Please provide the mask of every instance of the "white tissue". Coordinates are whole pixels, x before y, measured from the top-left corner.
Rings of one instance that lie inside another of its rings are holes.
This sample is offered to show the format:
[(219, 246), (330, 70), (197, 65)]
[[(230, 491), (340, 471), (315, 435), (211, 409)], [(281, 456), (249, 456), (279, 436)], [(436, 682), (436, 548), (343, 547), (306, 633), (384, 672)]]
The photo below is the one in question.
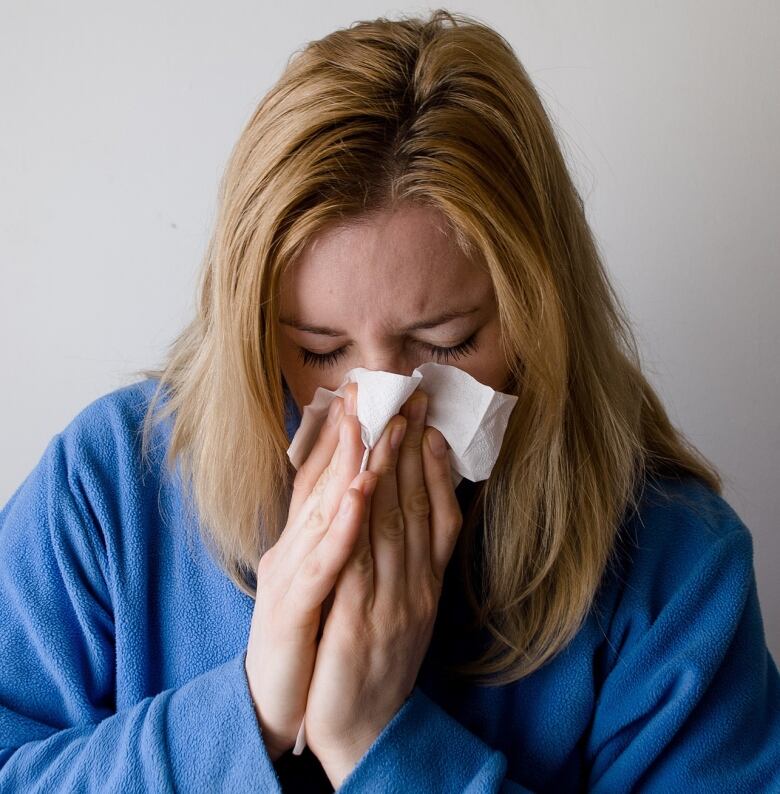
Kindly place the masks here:
[(343, 397), (348, 383), (357, 382), (357, 417), (361, 425), (361, 436), (365, 449), (360, 471), (366, 471), (370, 451), (378, 442), (387, 424), (421, 383), (428, 397), (425, 423), (438, 429), (448, 442), (453, 482), (455, 487), (464, 477), (476, 483), (488, 479), (499, 453), (510, 414), (519, 398), (492, 389), (457, 367), (428, 361), (416, 368), (410, 376), (356, 367), (349, 371), (335, 392), (319, 386), (311, 403), (303, 408), (300, 425), (293, 438), (287, 453), (296, 470), (308, 456), (325, 421), (330, 403), (336, 396)]
[[(498, 456), (511, 412), (518, 400), (516, 396), (495, 391), (459, 368), (434, 362), (427, 362), (416, 368), (410, 376), (356, 367), (349, 371), (336, 392), (318, 386), (311, 403), (303, 408), (300, 425), (293, 438), (287, 453), (296, 470), (306, 460), (326, 419), (330, 403), (336, 396), (343, 397), (348, 383), (358, 383), (356, 413), (361, 425), (361, 437), (365, 448), (360, 471), (367, 469), (370, 452), (378, 442), (389, 420), (398, 413), (411, 394), (421, 385), (428, 397), (425, 425), (438, 429), (448, 442), (453, 486), (457, 486), (464, 477), (474, 482), (488, 479)], [(304, 725), (302, 721), (292, 754), (300, 755), (305, 746)]]

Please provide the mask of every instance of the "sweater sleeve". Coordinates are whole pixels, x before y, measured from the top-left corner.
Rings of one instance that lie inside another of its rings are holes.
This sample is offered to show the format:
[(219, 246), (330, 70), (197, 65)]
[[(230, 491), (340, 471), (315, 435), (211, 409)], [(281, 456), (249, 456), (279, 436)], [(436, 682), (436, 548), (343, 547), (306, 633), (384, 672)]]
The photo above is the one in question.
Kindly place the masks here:
[[(627, 637), (633, 633), (630, 614), (650, 614), (652, 618), (636, 640), (626, 640), (605, 680), (597, 702), (587, 748), (590, 761), (589, 790), (596, 792), (632, 791), (651, 792), (780, 792), (780, 676), (766, 644), (753, 565), (753, 545), (750, 531), (742, 524), (711, 541), (696, 559), (688, 559), (685, 572), (656, 606), (652, 595), (632, 604), (620, 629)], [(644, 570), (647, 579), (664, 580), (663, 566), (670, 564), (660, 555), (655, 568)], [(652, 585), (635, 580), (634, 593), (653, 593)]]
[[(592, 792), (736, 792), (780, 792), (780, 676), (765, 644), (752, 561), (752, 539), (745, 528), (716, 540), (679, 582), (651, 625), (637, 640), (629, 640), (602, 686), (594, 711), (591, 731), (583, 739), (586, 745), (583, 784)], [(339, 790), (345, 793), (407, 791), (521, 792), (533, 791), (506, 777), (507, 758), (464, 727), (417, 687), (343, 782)]]
[(416, 685), (413, 691), (337, 790), (346, 794), (417, 791), (456, 791), (468, 794), (503, 792), (514, 794), (532, 794), (532, 790), (506, 778), (507, 760), (504, 754), (492, 748), (450, 715)]
[(266, 747), (253, 709), (244, 667), (245, 650), (179, 686), (148, 697), (118, 712), (115, 708), (115, 668), (113, 620), (103, 538), (73, 478), (69, 477), (60, 434), (51, 440), (39, 462), (0, 512), (0, 701), (0, 790), (9, 792), (110, 791), (282, 791)]

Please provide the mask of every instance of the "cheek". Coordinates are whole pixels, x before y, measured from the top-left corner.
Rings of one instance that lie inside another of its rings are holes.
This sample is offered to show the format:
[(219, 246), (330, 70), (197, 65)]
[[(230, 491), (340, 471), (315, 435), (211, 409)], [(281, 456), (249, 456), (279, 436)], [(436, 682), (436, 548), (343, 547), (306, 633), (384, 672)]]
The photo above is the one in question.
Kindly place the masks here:
[(510, 378), (510, 372), (502, 352), (498, 332), (485, 334), (479, 350), (474, 354), (473, 359), (465, 369), (474, 377), (482, 383), (499, 392), (505, 392)]
[(323, 376), (310, 368), (303, 365), (295, 360), (287, 361), (282, 357), (281, 361), (282, 377), (300, 410), (312, 401), (317, 388), (321, 386), (333, 390), (338, 387), (338, 383), (332, 386), (323, 381)]
[(318, 384), (311, 384), (298, 367), (283, 367), (283, 378), (293, 398), (300, 409), (305, 405), (310, 403), (314, 393)]
[(295, 350), (289, 342), (282, 340), (279, 344), (279, 359), (283, 382), (286, 383), (288, 389), (299, 408), (311, 401), (305, 398), (309, 388), (307, 384), (307, 374), (304, 367), (296, 359)]

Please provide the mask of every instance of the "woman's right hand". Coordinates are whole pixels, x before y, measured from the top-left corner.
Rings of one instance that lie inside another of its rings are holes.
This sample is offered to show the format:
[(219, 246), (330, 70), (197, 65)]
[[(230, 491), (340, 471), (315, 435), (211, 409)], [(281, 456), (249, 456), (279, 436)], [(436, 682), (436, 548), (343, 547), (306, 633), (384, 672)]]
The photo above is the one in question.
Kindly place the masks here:
[[(368, 471), (359, 473), (362, 457), (359, 423), (355, 417), (345, 415), (343, 398), (336, 397), (331, 401), (330, 412), (309, 455), (297, 470), (286, 526), (276, 544), (262, 556), (257, 569), (257, 591), (248, 642), (245, 665), (250, 690), (267, 751), (273, 761), (294, 745), (304, 714), (316, 656), (323, 602), (329, 597), (359, 535), (365, 501), (376, 483), (377, 475)], [(354, 399), (357, 386), (349, 383), (346, 390)], [(339, 510), (345, 503), (351, 507), (345, 516)]]

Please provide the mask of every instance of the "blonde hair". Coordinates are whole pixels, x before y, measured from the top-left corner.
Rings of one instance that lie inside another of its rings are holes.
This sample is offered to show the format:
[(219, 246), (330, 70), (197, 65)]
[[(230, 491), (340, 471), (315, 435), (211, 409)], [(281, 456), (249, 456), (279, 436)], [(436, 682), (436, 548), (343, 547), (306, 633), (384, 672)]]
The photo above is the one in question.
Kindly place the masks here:
[[(479, 659), (454, 669), (485, 684), (503, 684), (527, 676), (562, 650), (582, 626), (608, 564), (622, 523), (652, 475), (698, 478), (720, 494), (723, 485), (715, 468), (674, 428), (644, 375), (630, 325), (611, 286), (544, 106), (507, 40), (476, 19), (438, 9), (425, 18), (362, 21), (336, 31), (294, 53), (280, 79), (263, 98), (235, 144), (221, 183), (217, 219), (202, 267), (196, 316), (172, 345), (163, 368), (140, 373), (159, 380), (144, 420), (143, 447), (146, 456), (157, 401), (165, 391), (165, 406), (156, 417), (174, 416), (166, 463), (172, 471), (178, 459), (204, 536), (221, 566), (241, 590), (255, 598), (256, 564), (284, 529), (295, 470), (288, 459), (283, 387), (275, 334), (280, 276), (313, 235), (329, 224), (356, 221), (370, 213), (408, 203), (440, 209), (464, 252), (490, 271), (497, 299), (503, 348), (517, 398), (497, 464), (465, 517), (457, 549), (476, 626), (488, 628), (493, 642)], [(475, 592), (469, 569), (478, 522), (482, 523), (481, 592)]]

